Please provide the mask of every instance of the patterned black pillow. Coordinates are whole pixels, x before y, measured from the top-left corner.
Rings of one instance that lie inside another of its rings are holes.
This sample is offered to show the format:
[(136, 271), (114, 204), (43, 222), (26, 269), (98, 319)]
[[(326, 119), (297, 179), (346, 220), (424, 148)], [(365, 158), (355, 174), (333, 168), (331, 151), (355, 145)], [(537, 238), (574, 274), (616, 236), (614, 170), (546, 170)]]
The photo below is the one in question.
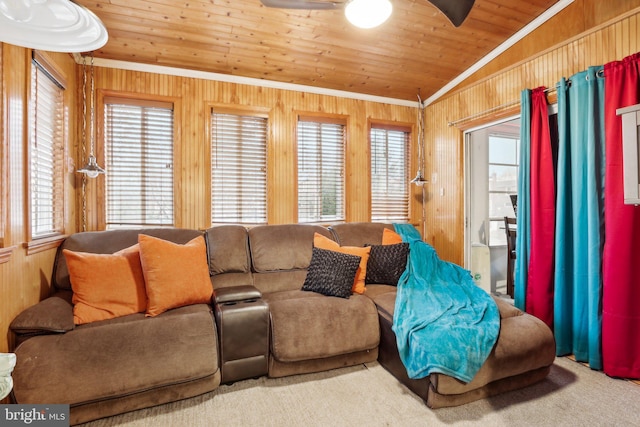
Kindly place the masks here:
[(387, 284), (396, 286), (400, 277), (405, 270), (409, 251), (409, 243), (399, 243), (390, 245), (372, 245), (369, 258), (367, 265), (365, 284)]
[(328, 296), (333, 296), (347, 298), (351, 295), (356, 273), (360, 263), (361, 257), (353, 255), (318, 248), (314, 247), (310, 264), (302, 290), (316, 292)]

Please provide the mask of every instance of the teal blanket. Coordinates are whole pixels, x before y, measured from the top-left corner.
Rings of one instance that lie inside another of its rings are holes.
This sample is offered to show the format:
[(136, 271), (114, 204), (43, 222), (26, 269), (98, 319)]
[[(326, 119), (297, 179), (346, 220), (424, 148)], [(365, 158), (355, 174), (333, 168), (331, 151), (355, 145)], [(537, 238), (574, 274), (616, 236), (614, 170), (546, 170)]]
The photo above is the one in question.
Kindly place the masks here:
[(394, 224), (395, 229), (410, 246), (407, 268), (399, 280), (393, 320), (393, 330), (396, 335), (399, 354), (410, 378), (416, 379), (425, 377), (432, 373), (442, 373), (456, 378), (466, 383), (471, 381), (490, 353), (497, 339), (500, 327), (499, 311), (493, 298), (475, 284), (469, 271), (454, 264), (439, 259), (433, 247), (422, 241), (418, 231), (410, 224)]

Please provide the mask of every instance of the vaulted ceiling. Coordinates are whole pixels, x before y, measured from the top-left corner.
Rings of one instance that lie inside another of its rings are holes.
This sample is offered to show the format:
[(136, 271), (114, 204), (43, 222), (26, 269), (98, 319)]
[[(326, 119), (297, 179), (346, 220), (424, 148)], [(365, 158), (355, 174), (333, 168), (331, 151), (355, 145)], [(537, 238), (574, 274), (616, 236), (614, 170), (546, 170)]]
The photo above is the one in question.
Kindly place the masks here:
[(454, 27), (441, 12), (426, 0), (392, 0), (394, 9), (391, 18), (380, 27), (366, 30), (356, 28), (347, 21), (342, 10), (289, 10), (264, 7), (259, 0), (110, 0), (105, 1), (75, 0), (94, 12), (104, 23), (109, 33), (109, 40), (104, 47), (94, 52), (95, 58), (150, 64), (304, 85), (414, 101), (419, 93), (423, 100), (431, 96), (555, 4), (558, 0), (477, 0), (468, 17), (460, 27)]

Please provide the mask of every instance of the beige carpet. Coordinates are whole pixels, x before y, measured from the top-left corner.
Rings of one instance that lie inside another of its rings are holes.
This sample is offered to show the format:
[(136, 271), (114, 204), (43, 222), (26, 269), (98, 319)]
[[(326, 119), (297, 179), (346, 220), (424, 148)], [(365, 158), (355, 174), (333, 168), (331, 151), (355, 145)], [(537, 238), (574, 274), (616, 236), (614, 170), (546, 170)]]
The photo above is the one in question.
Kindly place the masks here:
[(546, 380), (530, 387), (458, 407), (432, 410), (388, 373), (383, 367), (375, 363), (320, 373), (277, 379), (246, 380), (230, 385), (224, 385), (215, 391), (195, 398), (138, 411), (85, 424), (86, 427), (129, 426), (178, 427), (243, 426), (368, 426), (538, 426), (640, 426), (640, 386), (623, 380), (617, 380), (565, 358), (558, 358)]

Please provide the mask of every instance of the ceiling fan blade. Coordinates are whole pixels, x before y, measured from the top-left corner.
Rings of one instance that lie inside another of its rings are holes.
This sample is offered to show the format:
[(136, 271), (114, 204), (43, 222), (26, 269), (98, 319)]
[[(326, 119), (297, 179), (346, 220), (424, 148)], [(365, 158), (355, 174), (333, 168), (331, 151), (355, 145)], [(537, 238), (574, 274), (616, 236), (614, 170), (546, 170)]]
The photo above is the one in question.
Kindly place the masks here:
[(474, 4), (474, 0), (427, 0), (439, 9), (451, 22), (455, 27), (459, 27), (463, 22), (465, 20)]
[(338, 9), (344, 7), (344, 2), (321, 1), (307, 0), (260, 0), (263, 5), (267, 7), (289, 9), (319, 10), (325, 10)]

